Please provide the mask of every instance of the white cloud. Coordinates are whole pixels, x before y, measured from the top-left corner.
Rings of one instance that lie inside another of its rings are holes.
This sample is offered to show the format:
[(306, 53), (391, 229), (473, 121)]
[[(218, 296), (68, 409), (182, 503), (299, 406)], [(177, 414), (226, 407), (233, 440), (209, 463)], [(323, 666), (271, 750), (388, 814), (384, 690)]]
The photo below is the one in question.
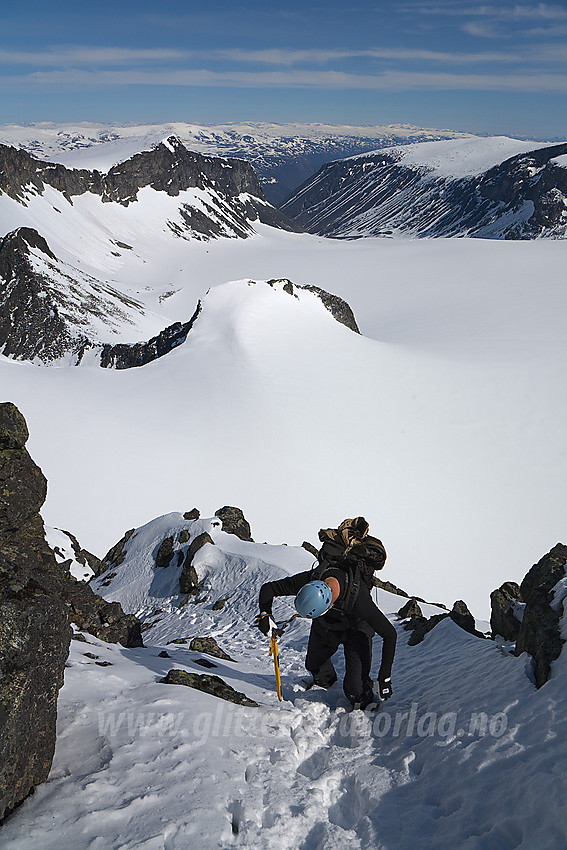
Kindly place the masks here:
[(162, 48), (137, 49), (118, 47), (96, 47), (76, 45), (55, 46), (43, 51), (0, 50), (0, 64), (19, 64), (49, 67), (59, 66), (104, 65), (117, 65), (170, 61), (186, 58), (189, 54), (185, 51)]
[(3, 82), (5, 90), (48, 91), (81, 90), (125, 86), (231, 87), (240, 88), (301, 88), (339, 90), (352, 89), (394, 91), (422, 90), (501, 91), (567, 93), (567, 77), (559, 74), (474, 74), (422, 73), (399, 71), (389, 71), (375, 75), (352, 74), (334, 71), (312, 71), (298, 70), (251, 72), (237, 71), (217, 72), (201, 69), (195, 70), (156, 71), (117, 70), (92, 72), (85, 70), (53, 71), (38, 72), (18, 77), (4, 77)]

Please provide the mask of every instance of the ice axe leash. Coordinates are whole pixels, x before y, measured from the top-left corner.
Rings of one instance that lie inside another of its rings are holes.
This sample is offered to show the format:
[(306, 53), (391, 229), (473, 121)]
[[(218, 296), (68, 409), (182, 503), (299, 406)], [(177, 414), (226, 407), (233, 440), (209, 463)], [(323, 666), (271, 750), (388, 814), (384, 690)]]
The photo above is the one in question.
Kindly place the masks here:
[(282, 701), (281, 684), (277, 638), (277, 630), (273, 627), (271, 635), (269, 655), (273, 656), (275, 672), (277, 696), (280, 701)]

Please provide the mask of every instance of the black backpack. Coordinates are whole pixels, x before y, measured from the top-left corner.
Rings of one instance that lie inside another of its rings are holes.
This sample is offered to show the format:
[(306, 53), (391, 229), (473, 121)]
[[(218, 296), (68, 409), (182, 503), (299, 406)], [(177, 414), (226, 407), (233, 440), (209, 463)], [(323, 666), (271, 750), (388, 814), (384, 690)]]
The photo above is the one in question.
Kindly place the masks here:
[(352, 553), (345, 553), (344, 548), (330, 542), (326, 542), (321, 549), (318, 557), (319, 563), (313, 567), (311, 580), (320, 580), (329, 569), (338, 569), (344, 572), (346, 589), (342, 599), (334, 603), (333, 610), (347, 614), (351, 613), (358, 597), (363, 578), (360, 560)]

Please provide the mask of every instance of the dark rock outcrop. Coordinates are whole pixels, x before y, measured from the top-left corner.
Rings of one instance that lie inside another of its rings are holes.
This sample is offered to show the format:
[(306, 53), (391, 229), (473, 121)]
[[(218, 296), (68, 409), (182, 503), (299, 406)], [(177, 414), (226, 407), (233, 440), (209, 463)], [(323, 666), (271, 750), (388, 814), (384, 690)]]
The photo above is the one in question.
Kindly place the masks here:
[(403, 606), (397, 611), (398, 615), (401, 619), (412, 618), (412, 619), (417, 617), (422, 618), (423, 614), (421, 609), (417, 600), (412, 598)]
[[(69, 539), (77, 562), (81, 564), (85, 569), (90, 568), (96, 577), (102, 570), (102, 561), (97, 557), (82, 547), (76, 537), (70, 531), (61, 530)], [(60, 565), (66, 568), (70, 566), (70, 561), (60, 561)], [(55, 546), (54, 553), (58, 556), (64, 557)]]
[(310, 284), (302, 285), (296, 284), (285, 278), (279, 279), (271, 279), (266, 282), (271, 286), (273, 286), (278, 283), (283, 283), (283, 290), (288, 294), (297, 297), (294, 290), (305, 290), (314, 293), (337, 321), (356, 333), (360, 333), (353, 310), (345, 300), (319, 287)]
[(74, 350), (86, 342), (86, 338), (72, 334), (60, 311), (61, 303), (45, 285), (45, 277), (35, 270), (30, 260), (30, 249), (36, 249), (47, 257), (55, 259), (45, 240), (32, 228), (19, 228), (0, 240), (0, 348), (5, 356), (30, 360), (37, 358), (48, 361), (61, 357), (69, 350)]
[(129, 529), (124, 535), (108, 552), (103, 559), (100, 572), (95, 574), (99, 575), (108, 570), (117, 568), (119, 566), (123, 563), (126, 557), (126, 544), (136, 532), (136, 529)]
[(165, 568), (169, 567), (173, 556), (173, 537), (168, 535), (161, 543), (158, 548), (155, 558), (155, 562), (156, 568)]
[(456, 601), (450, 612), (438, 614), (428, 618), (423, 615), (419, 606), (413, 608), (410, 604), (415, 599), (411, 599), (398, 614), (407, 609), (410, 613), (404, 615), (411, 618), (403, 628), (412, 632), (408, 641), (408, 645), (416, 645), (423, 641), (424, 637), (442, 621), (449, 618), (458, 626), (465, 631), (479, 638), (486, 637), (476, 629), (474, 618), (465, 603), (461, 600)]
[(552, 607), (553, 597), (552, 590), (561, 579), (565, 578), (567, 565), (567, 545), (558, 543), (553, 549), (531, 568), (520, 585), (520, 592), (525, 605), (524, 615), (516, 643), (516, 655), (526, 651), (533, 657), (536, 688), (541, 687), (549, 678), (552, 664), (560, 655), (564, 642), (560, 633), (559, 622), (563, 612)]
[[(146, 342), (141, 342), (130, 344), (125, 343), (113, 345), (103, 345), (100, 356), (100, 365), (104, 368), (126, 369), (142, 366), (167, 354), (175, 348), (184, 343), (201, 310), (200, 300), (190, 321), (183, 323), (178, 322), (166, 328), (157, 336)], [(89, 347), (85, 345), (79, 353), (77, 363), (80, 363)]]
[(189, 649), (204, 653), (223, 660), (233, 662), (234, 660), (223, 650), (219, 647), (215, 639), (211, 637), (206, 637), (202, 638), (192, 638)]
[(233, 534), (242, 540), (249, 542), (254, 542), (251, 533), (251, 528), (240, 508), (229, 506), (224, 506), (215, 512), (215, 516), (221, 520), (222, 526), (222, 530), (229, 534)]
[(25, 449), (28, 433), (24, 418), (13, 404), (3, 402), (0, 406), (0, 603), (2, 611), (0, 632), (0, 820), (23, 800), (49, 773), (54, 750), (57, 695), (63, 683), (64, 665), (68, 654), (71, 636), (69, 612), (57, 589), (63, 574), (45, 540), (43, 523), (39, 511), (46, 497), (46, 480)]
[(490, 625), (493, 636), (498, 635), (508, 641), (516, 641), (520, 630), (521, 620), (517, 614), (518, 608), (522, 603), (520, 587), (516, 582), (509, 581), (502, 584), (500, 588), (492, 592), (490, 596), (491, 604), (491, 614)]
[(207, 532), (203, 532), (192, 540), (187, 550), (183, 564), (182, 572), (179, 580), (180, 592), (184, 594), (194, 594), (200, 589), (201, 583), (192, 562), (197, 551), (208, 543), (214, 546), (214, 542)]
[(184, 685), (207, 693), (224, 700), (240, 705), (250, 707), (257, 707), (258, 703), (250, 699), (244, 694), (235, 690), (218, 676), (203, 674), (195, 674), (180, 670), (170, 670), (168, 674), (163, 678), (159, 680), (160, 683), (169, 684)]
[(12, 403), (1, 403), (0, 408), (0, 603), (2, 614), (0, 623), (0, 819), (25, 798), (35, 786), (47, 779), (54, 751), (57, 696), (63, 681), (64, 666), (68, 655), (73, 623), (105, 640), (121, 642), (129, 646), (142, 646), (138, 620), (134, 617), (124, 615), (118, 603), (108, 603), (96, 596), (88, 584), (76, 581), (56, 559), (45, 539), (45, 529), (39, 511), (45, 499), (47, 482), (25, 448), (28, 432), (24, 417)]

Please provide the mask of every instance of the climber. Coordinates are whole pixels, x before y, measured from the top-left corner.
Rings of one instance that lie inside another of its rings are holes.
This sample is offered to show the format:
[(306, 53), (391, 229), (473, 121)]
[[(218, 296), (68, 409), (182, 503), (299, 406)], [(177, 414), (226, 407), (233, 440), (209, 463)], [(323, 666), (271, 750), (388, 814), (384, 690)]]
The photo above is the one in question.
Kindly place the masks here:
[(346, 661), (343, 688), (346, 696), (354, 707), (364, 708), (375, 700), (370, 673), (372, 658), (372, 638), (375, 632), (383, 639), (382, 657), (377, 682), (380, 701), (392, 696), (391, 670), (396, 644), (396, 630), (372, 600), (373, 572), (383, 568), (387, 553), (380, 540), (368, 534), (369, 526), (363, 516), (343, 521), (337, 529), (320, 529), (319, 536), (322, 546), (319, 552), (317, 565), (311, 570), (263, 584), (259, 596), (260, 613), (257, 624), (261, 632), (267, 636), (272, 623), (272, 604), (274, 597), (296, 595), (295, 604), (299, 614), (312, 620), (305, 665), (313, 678), (313, 684), (329, 689), (336, 682), (337, 676), (331, 658), (342, 644)]

